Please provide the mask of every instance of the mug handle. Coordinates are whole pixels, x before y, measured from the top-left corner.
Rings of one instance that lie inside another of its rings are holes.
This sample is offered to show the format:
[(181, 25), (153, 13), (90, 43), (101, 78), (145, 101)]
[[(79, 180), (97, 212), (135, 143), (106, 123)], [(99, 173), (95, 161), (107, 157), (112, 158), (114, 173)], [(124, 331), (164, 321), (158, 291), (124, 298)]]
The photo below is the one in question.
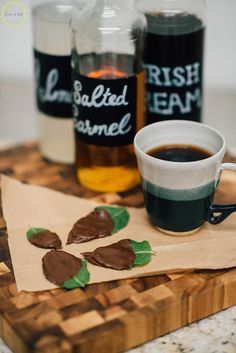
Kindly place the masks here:
[[(226, 205), (221, 205), (211, 204), (209, 208), (208, 218), (208, 222), (215, 225), (220, 223), (224, 221), (230, 214), (236, 211), (236, 204)], [(220, 177), (223, 170), (231, 170), (236, 172), (236, 164), (230, 163), (225, 163), (221, 165), (220, 172)], [(219, 215), (214, 215), (217, 214)]]

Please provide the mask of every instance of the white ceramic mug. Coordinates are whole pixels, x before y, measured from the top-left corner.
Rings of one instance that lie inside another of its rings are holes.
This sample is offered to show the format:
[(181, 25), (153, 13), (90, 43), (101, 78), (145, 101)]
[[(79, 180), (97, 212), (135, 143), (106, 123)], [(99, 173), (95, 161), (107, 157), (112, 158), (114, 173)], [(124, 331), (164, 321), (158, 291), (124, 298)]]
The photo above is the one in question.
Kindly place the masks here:
[[(236, 210), (236, 204), (232, 205), (215, 205), (212, 203), (215, 190), (220, 180), (222, 170), (227, 169), (236, 171), (236, 164), (226, 163), (222, 164), (226, 149), (225, 139), (218, 131), (206, 125), (190, 121), (178, 120), (172, 120), (155, 123), (147, 126), (140, 130), (137, 134), (134, 141), (135, 151), (142, 180), (145, 199), (145, 204), (147, 211), (152, 223), (163, 231), (175, 235), (185, 235), (190, 234), (198, 229), (207, 221), (213, 224), (217, 224), (221, 222)], [(187, 145), (194, 146), (209, 151), (210, 156), (204, 159), (191, 162), (175, 162), (154, 158), (146, 153), (154, 148), (166, 145)]]

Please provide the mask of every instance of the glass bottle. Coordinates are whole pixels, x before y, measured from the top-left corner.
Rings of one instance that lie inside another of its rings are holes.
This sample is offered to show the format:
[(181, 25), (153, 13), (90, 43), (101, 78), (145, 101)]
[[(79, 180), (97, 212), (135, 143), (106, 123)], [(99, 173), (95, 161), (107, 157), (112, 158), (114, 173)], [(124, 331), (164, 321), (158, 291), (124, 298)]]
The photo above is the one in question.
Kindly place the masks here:
[(206, 5), (205, 0), (138, 0), (136, 3), (138, 8), (146, 15), (148, 23), (148, 30), (145, 61), (147, 73), (147, 124), (152, 123), (157, 121), (175, 119), (181, 119), (197, 121), (201, 121), (203, 94), (203, 62), (204, 40), (206, 16)]
[(144, 124), (144, 110), (145, 106), (144, 99), (145, 77), (143, 63), (143, 50), (146, 25), (145, 17), (132, 6), (133, 1), (115, 0), (97, 0), (92, 8), (81, 16), (74, 18), (72, 22), (73, 42), (72, 57), (73, 77), (74, 123), (76, 138), (76, 162), (77, 176), (82, 185), (90, 189), (101, 192), (119, 192), (127, 190), (138, 184), (140, 180), (133, 148), (133, 139), (136, 133)]
[(33, 42), (34, 48), (36, 93), (37, 111), (40, 133), (40, 148), (44, 156), (53, 162), (73, 163), (75, 156), (75, 149), (72, 112), (71, 75), (71, 30), (69, 25), (73, 11), (76, 9), (81, 10), (87, 0), (77, 0), (37, 1), (33, 2), (33, 9), (32, 13), (33, 21)]

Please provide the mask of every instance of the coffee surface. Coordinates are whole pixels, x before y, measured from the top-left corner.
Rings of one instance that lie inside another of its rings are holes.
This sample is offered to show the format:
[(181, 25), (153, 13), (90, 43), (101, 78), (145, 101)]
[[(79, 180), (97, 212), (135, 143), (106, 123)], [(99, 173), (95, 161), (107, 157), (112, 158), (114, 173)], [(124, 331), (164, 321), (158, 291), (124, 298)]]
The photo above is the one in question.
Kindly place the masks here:
[(164, 145), (156, 147), (146, 152), (149, 155), (155, 158), (167, 161), (178, 162), (192, 162), (202, 160), (211, 157), (212, 155), (210, 152), (200, 147), (191, 145), (180, 145), (174, 144), (176, 145)]

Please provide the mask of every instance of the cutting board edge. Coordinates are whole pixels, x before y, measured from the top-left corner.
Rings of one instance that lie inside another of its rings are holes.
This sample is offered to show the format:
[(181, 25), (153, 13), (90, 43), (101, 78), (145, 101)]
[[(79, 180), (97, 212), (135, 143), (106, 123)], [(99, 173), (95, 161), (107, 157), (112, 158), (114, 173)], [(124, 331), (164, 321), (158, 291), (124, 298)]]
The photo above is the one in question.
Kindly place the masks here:
[[(180, 291), (178, 296), (173, 300), (163, 300), (161, 305), (165, 305), (165, 311), (161, 309), (160, 302), (157, 301), (151, 304), (146, 305), (132, 313), (128, 313), (123, 317), (110, 321), (122, 323), (116, 327), (121, 335), (114, 335), (114, 330), (106, 330), (100, 333), (100, 337), (103, 341), (103, 348), (101, 348), (101, 342), (98, 342), (96, 335), (93, 337), (92, 330), (85, 331), (84, 334), (91, 334), (91, 339), (87, 340), (82, 335), (70, 350), (66, 350), (65, 353), (83, 352), (116, 353), (125, 351), (131, 349), (151, 340), (162, 336), (199, 320), (228, 308), (236, 304), (236, 296), (233, 295), (236, 291), (236, 269), (233, 269), (228, 272), (219, 275), (201, 283), (191, 286), (186, 290)], [(0, 335), (14, 353), (48, 353), (48, 348), (46, 345), (40, 348), (31, 349), (27, 344), (12, 328), (8, 320), (4, 317), (4, 313), (0, 313)], [(170, 326), (170, 321), (164, 323), (165, 318), (173, 318), (176, 311), (180, 313), (185, 313), (185, 315), (179, 315), (176, 322), (174, 319)], [(198, 308), (201, 301), (204, 311), (196, 315), (195, 309), (196, 301), (198, 302)], [(145, 321), (146, 327), (152, 328), (145, 331), (145, 335), (140, 330)], [(215, 304), (213, 299), (221, 295), (222, 299)], [(158, 322), (162, 322), (162, 327), (157, 326)], [(189, 275), (187, 273), (184, 277)]]

